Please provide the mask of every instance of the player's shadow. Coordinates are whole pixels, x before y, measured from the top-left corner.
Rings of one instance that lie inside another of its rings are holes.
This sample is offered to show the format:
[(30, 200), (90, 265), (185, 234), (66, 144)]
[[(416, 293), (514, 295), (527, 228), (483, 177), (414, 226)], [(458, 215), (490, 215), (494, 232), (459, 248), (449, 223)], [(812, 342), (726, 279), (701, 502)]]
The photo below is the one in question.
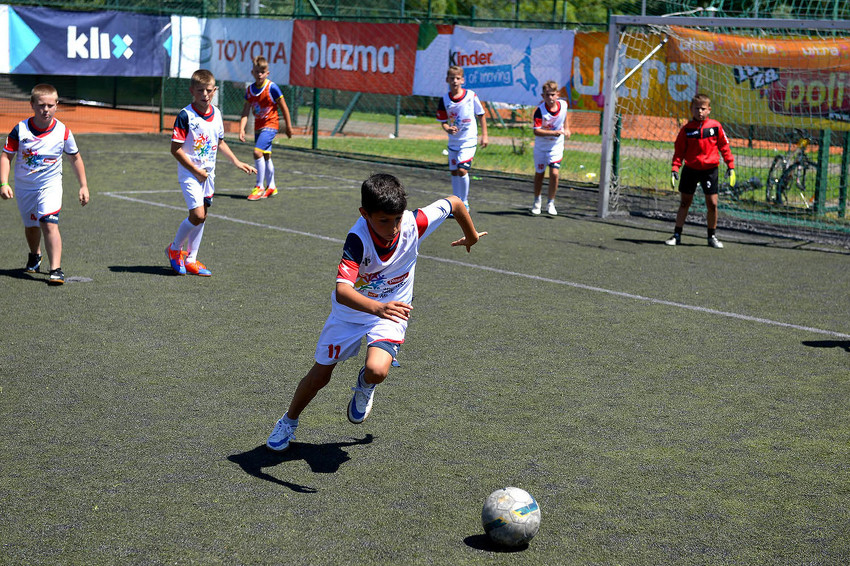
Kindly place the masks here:
[(280, 454), (271, 452), (263, 444), (248, 451), (228, 456), (228, 460), (238, 465), (249, 475), (287, 487), (297, 492), (306, 493), (316, 493), (315, 488), (292, 483), (281, 480), (267, 473), (264, 469), (276, 466), (282, 463), (300, 460), (305, 461), (314, 473), (337, 473), (339, 467), (351, 458), (343, 448), (352, 446), (369, 444), (373, 442), (373, 435), (368, 434), (361, 440), (353, 440), (349, 442), (326, 443), (322, 444), (291, 443), (290, 448)]
[(34, 276), (39, 274), (32, 274), (25, 272), (23, 269), (20, 268), (16, 269), (10, 269), (0, 270), (0, 276), (18, 279), (47, 282), (47, 280)]
[(818, 348), (840, 348), (845, 350), (846, 352), (850, 353), (850, 340), (815, 340), (811, 341), (803, 341), (802, 344), (806, 346)]
[(135, 265), (129, 266), (113, 265), (108, 267), (110, 271), (118, 273), (136, 273), (152, 275), (168, 276), (177, 275), (169, 266), (147, 265)]
[[(640, 245), (648, 244), (653, 245), (665, 245), (665, 241), (661, 238), (655, 239), (644, 239), (622, 238), (616, 238), (615, 241), (622, 242), (626, 242), (635, 244)], [(685, 246), (685, 247), (693, 245), (688, 243), (681, 243), (676, 246)]]
[(490, 537), (485, 534), (470, 535), (464, 539), (464, 543), (468, 546), (477, 550), (487, 551), (497, 553), (512, 553), (521, 552), (527, 549), (529, 545), (525, 544), (517, 547), (509, 547), (497, 544)]

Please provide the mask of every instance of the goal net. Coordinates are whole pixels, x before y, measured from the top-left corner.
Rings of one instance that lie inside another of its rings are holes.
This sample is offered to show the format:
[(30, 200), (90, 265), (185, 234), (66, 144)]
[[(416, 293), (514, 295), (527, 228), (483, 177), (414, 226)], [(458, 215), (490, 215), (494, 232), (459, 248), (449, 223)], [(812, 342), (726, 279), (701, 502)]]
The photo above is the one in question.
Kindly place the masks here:
[[(612, 19), (607, 53), (602, 155), (598, 211), (601, 216), (618, 213), (640, 214), (673, 219), (678, 203), (678, 193), (669, 184), (674, 141), (681, 126), (691, 119), (690, 102), (695, 94), (707, 94), (711, 100), (711, 117), (721, 123), (732, 145), (737, 181), (735, 188), (724, 182), (726, 167), (720, 162), (720, 226), (760, 230), (807, 238), (826, 238), (850, 245), (850, 222), (847, 215), (847, 184), (850, 141), (850, 21), (823, 21), (617, 16)], [(698, 190), (688, 222), (705, 223), (702, 190)]]

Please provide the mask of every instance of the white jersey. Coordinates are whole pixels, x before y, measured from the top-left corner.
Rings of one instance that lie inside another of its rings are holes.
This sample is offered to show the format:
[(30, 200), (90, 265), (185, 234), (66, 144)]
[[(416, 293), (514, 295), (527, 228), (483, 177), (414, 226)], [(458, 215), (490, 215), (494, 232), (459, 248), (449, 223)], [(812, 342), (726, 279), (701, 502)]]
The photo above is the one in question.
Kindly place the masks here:
[[(533, 128), (554, 131), (561, 130), (564, 128), (567, 116), (568, 106), (566, 101), (562, 99), (557, 99), (558, 106), (554, 112), (550, 112), (546, 107), (545, 102), (540, 104), (535, 110), (533, 118)], [(563, 150), (564, 142), (564, 135), (557, 136), (535, 136), (535, 150), (558, 152)]]
[(62, 153), (75, 154), (79, 152), (72, 133), (63, 123), (54, 119), (50, 126), (44, 131), (36, 129), (31, 118), (19, 122), (10, 133), (3, 149), (6, 153), (18, 155), (15, 166), (15, 190), (37, 190), (52, 187), (61, 188), (62, 174)]
[(483, 106), (474, 91), (465, 88), (456, 99), (452, 98), (450, 93), (445, 93), (438, 103), (437, 120), (459, 128), (457, 134), (448, 134), (448, 148), (456, 151), (468, 147), (473, 147), (477, 145), (478, 130), (476, 117), (485, 114)]
[[(363, 296), (382, 302), (399, 301), (411, 304), (413, 297), (413, 287), (415, 268), (420, 242), (431, 233), (451, 213), (452, 205), (447, 199), (441, 199), (414, 212), (407, 211), (403, 213), (398, 236), (387, 248), (377, 243), (365, 218), (359, 218), (349, 232), (345, 243), (336, 281), (352, 285)], [(370, 323), (378, 319), (373, 315), (356, 310), (337, 302), (335, 290), (332, 295), (332, 316), (347, 322)]]
[[(214, 172), (219, 141), (224, 138), (224, 131), (223, 122), (220, 111), (216, 107), (211, 105), (207, 114), (200, 114), (191, 103), (181, 110), (176, 118), (172, 135), (172, 142), (182, 143), (184, 152), (194, 164), (210, 173)], [(178, 175), (180, 179), (190, 176), (194, 177), (191, 172), (178, 162)]]

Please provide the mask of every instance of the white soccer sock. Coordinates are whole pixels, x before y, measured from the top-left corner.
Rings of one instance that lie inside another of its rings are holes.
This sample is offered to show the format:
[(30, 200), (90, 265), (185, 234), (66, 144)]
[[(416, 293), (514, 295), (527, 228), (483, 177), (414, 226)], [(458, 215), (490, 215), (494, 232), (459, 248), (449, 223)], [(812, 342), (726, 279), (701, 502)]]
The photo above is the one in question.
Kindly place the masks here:
[(271, 156), (270, 156), (268, 160), (265, 160), (265, 183), (267, 187), (273, 188), (277, 187), (274, 178), (275, 171)]
[(461, 194), (458, 195), (462, 200), (464, 204), (468, 204), (468, 198), (470, 182), (470, 176), (468, 172), (467, 174), (459, 177), (459, 186)]
[(462, 189), (460, 180), (459, 176), (452, 175), (451, 178), (452, 192), (454, 196), (461, 198)]
[(266, 175), (265, 168), (265, 160), (262, 156), (258, 159), (255, 159), (254, 163), (257, 170), (257, 176), (256, 185), (262, 187), (264, 186), (264, 180)]
[(193, 226), (194, 230), (189, 233), (187, 250), (188, 254), (186, 258), (186, 261), (191, 263), (196, 261), (198, 249), (202, 239), (205, 223), (202, 223), (197, 226)]
[(194, 229), (194, 225), (190, 222), (188, 217), (183, 220), (179, 226), (175, 237), (171, 247), (174, 250), (182, 250), (189, 236), (190, 232)]

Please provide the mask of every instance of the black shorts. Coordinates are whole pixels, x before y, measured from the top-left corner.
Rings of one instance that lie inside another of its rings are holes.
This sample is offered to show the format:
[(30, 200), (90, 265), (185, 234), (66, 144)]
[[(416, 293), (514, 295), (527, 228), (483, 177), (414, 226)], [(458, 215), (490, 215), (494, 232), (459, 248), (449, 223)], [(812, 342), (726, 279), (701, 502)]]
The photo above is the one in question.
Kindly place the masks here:
[(695, 194), (697, 185), (701, 185), (705, 195), (709, 195), (718, 194), (719, 190), (718, 179), (718, 167), (706, 170), (698, 170), (683, 166), (681, 172), (679, 186), (679, 192), (692, 195)]

